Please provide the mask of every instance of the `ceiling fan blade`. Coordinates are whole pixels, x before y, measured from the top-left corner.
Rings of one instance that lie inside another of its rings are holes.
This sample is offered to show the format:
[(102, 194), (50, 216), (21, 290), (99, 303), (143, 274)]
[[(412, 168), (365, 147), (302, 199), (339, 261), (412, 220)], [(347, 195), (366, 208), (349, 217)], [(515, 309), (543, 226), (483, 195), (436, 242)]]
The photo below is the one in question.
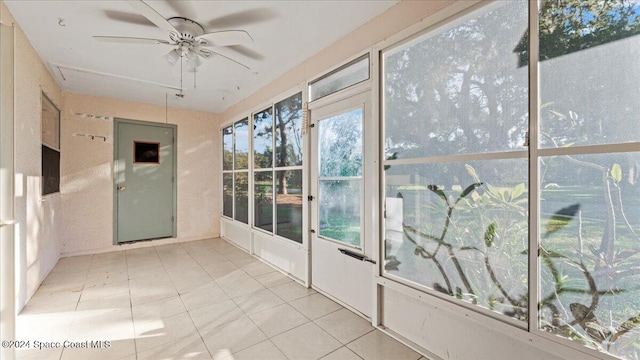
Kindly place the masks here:
[(260, 23), (269, 21), (278, 17), (278, 14), (271, 9), (266, 7), (264, 8), (259, 8), (246, 10), (235, 13), (222, 16), (211, 20), (207, 23), (207, 27), (214, 28), (237, 28), (246, 25)]
[(236, 53), (244, 56), (251, 59), (256, 60), (263, 60), (264, 56), (261, 54), (249, 48), (242, 45), (232, 45), (225, 48), (231, 50)]
[(139, 12), (150, 21), (158, 27), (169, 32), (174, 32), (178, 33), (174, 26), (169, 23), (166, 19), (147, 4), (141, 0), (127, 0), (128, 4)]
[(253, 40), (249, 33), (243, 30), (227, 30), (223, 31), (218, 31), (204, 34), (196, 37), (196, 41), (199, 41), (201, 45), (208, 46), (225, 46), (238, 45), (252, 42)]
[(106, 36), (93, 36), (93, 38), (99, 41), (103, 42), (118, 43), (141, 44), (162, 44), (173, 45), (169, 41), (157, 39), (144, 38), (128, 37)]
[(143, 26), (153, 27), (155, 25), (151, 23), (139, 13), (130, 13), (118, 11), (110, 10), (104, 10), (104, 13), (108, 19), (129, 24), (133, 24)]
[(235, 63), (247, 69), (247, 71), (251, 69), (246, 65), (230, 57), (220, 54), (219, 52), (213, 51), (210, 49), (203, 48), (199, 48), (196, 50), (200, 56), (206, 59), (210, 59), (215, 57), (211, 55), (216, 55), (222, 57)]

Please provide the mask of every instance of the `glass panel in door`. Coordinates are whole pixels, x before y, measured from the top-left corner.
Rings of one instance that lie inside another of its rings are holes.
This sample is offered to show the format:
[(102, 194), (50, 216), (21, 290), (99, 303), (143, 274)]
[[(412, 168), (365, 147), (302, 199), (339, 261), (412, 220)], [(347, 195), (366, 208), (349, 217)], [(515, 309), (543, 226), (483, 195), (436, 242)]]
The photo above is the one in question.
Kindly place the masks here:
[(362, 153), (362, 133), (363, 113), (362, 108), (341, 113), (319, 121), (318, 126), (318, 162), (319, 173), (318, 180), (319, 234), (322, 238), (335, 241), (359, 248), (363, 247), (360, 236), (361, 228)]

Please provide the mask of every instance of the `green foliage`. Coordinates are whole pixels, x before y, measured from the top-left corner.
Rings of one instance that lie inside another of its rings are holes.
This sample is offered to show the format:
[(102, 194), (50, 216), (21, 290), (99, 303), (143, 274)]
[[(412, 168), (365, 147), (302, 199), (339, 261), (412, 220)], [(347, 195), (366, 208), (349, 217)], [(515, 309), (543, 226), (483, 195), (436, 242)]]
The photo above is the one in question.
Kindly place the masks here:
[(611, 176), (618, 184), (622, 179), (622, 169), (620, 165), (616, 163), (614, 163), (610, 171)]

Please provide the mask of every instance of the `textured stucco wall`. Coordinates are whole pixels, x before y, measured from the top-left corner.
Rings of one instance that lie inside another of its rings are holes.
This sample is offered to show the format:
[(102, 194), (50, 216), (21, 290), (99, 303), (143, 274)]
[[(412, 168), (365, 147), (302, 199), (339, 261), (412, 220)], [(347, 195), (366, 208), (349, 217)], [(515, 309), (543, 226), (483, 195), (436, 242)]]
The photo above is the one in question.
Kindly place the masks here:
[[(213, 114), (157, 106), (65, 92), (62, 120), (62, 142), (63, 150), (61, 164), (62, 181), (61, 187), (64, 215), (61, 220), (62, 256), (117, 250), (133, 246), (149, 246), (149, 242), (123, 246), (112, 245), (113, 241), (113, 123), (112, 118), (119, 118), (177, 124), (177, 176), (177, 238), (163, 241), (178, 241), (219, 236), (219, 194), (217, 182), (220, 157), (217, 115)], [(79, 133), (108, 136), (107, 141), (74, 135)], [(108, 120), (76, 115), (78, 113), (105, 116), (112, 119)]]
[[(15, 154), (15, 213), (17, 224), (15, 228), (16, 246), (16, 281), (18, 302), (17, 307), (21, 309), (60, 258), (60, 243), (58, 227), (61, 214), (61, 199), (59, 194), (49, 195), (43, 198), (41, 194), (41, 93), (44, 92), (58, 108), (62, 109), (62, 93), (21, 29), (16, 24), (14, 34), (14, 108), (15, 134), (14, 138)], [(6, 24), (14, 24), (15, 21), (3, 2), (0, 2), (0, 20)]]

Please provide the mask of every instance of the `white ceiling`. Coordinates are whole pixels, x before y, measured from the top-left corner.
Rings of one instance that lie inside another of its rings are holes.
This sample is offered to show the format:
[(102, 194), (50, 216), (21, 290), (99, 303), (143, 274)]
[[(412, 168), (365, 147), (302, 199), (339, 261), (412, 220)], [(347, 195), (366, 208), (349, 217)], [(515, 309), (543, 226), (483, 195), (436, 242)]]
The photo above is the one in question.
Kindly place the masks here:
[(168, 0), (146, 1), (153, 9), (166, 18), (182, 16), (200, 23), (207, 32), (232, 29), (246, 30), (254, 40), (248, 45), (214, 49), (223, 54), (234, 58), (248, 66), (250, 70), (218, 56), (204, 62), (197, 73), (195, 90), (193, 73), (184, 72), (183, 81), (184, 99), (174, 96), (180, 90), (180, 64), (173, 68), (162, 56), (173, 48), (167, 45), (116, 44), (100, 42), (94, 39), (93, 35), (110, 36), (141, 37), (169, 40), (166, 31), (159, 29), (124, 1), (41, 1), (5, 0), (6, 5), (63, 90), (127, 100), (164, 105), (167, 96), (169, 106), (218, 113), (244, 98), (394, 5), (399, 1), (339, 1), (335, 0), (313, 1), (244, 1)]

